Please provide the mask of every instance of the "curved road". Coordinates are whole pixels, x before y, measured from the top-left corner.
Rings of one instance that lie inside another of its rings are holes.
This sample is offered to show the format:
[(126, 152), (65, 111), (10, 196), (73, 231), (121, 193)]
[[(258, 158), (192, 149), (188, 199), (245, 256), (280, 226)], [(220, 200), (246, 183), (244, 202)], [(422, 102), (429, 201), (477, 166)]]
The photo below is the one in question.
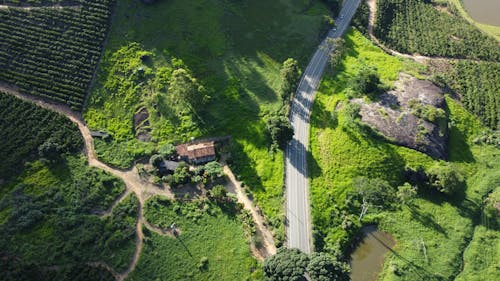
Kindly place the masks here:
[(325, 68), (328, 62), (329, 54), (333, 49), (329, 47), (326, 41), (329, 38), (334, 38), (341, 37), (346, 30), (361, 1), (362, 0), (346, 0), (336, 21), (336, 28), (332, 28), (325, 39), (317, 49), (302, 76), (291, 106), (290, 119), (295, 133), (294, 137), (287, 146), (286, 153), (286, 191), (287, 195), (286, 212), (287, 244), (288, 248), (297, 248), (306, 253), (310, 253), (312, 248), (311, 227), (308, 194), (309, 196), (307, 166), (307, 150), (309, 139), (309, 122), (312, 104), (317, 89)]

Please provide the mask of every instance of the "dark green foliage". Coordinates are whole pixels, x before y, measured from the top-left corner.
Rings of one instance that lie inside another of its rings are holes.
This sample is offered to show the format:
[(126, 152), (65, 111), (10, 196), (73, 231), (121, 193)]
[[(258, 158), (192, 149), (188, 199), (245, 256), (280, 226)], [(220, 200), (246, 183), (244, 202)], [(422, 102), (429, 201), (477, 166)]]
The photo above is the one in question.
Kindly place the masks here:
[(370, 12), (369, 7), (366, 1), (362, 1), (357, 10), (352, 20), (352, 25), (358, 29), (359, 31), (365, 35), (367, 35), (368, 31), (369, 15)]
[(294, 134), (293, 129), (289, 120), (285, 115), (277, 113), (279, 114), (274, 114), (268, 118), (267, 123), (267, 129), (271, 139), (273, 147), (278, 147), (284, 149), (288, 141), (292, 139)]
[(280, 95), (283, 101), (287, 103), (290, 98), (297, 89), (300, 78), (300, 71), (298, 63), (295, 59), (289, 58), (283, 62), (280, 73), (281, 80)]
[(175, 186), (185, 184), (189, 182), (191, 174), (189, 170), (189, 166), (185, 163), (181, 163), (175, 170), (173, 176), (173, 185)]
[(382, 179), (378, 178), (372, 178), (372, 179), (364, 177), (358, 177), (353, 180), (353, 186), (355, 191), (370, 204), (377, 206), (383, 206), (388, 204), (393, 201), (395, 196), (394, 191), (390, 184), (386, 181)]
[(495, 39), (489, 37), (478, 30), (461, 17), (438, 11), (426, 0), (381, 0), (376, 2), (378, 6), (376, 18), (375, 35), (389, 47), (408, 54), (418, 53), (422, 55), (477, 59), (496, 61), (500, 61), (500, 47)]
[(7, 179), (18, 174), (21, 169), (23, 162), (37, 158), (39, 152), (41, 157), (57, 157), (60, 153), (74, 152), (80, 149), (83, 143), (79, 132), (76, 125), (60, 114), (41, 108), (31, 103), (22, 101), (9, 95), (0, 92), (0, 139), (5, 140), (0, 147), (0, 155), (2, 158), (0, 165), (0, 178)]
[(2, 272), (2, 281), (31, 281), (35, 280), (40, 281), (64, 281), (68, 280), (77, 281), (86, 281), (90, 280), (95, 281), (111, 281), (115, 279), (111, 273), (102, 269), (85, 265), (70, 265), (61, 267), (59, 270), (46, 270), (32, 263), (27, 263), (15, 257), (11, 257), (4, 254), (0, 254), (0, 272)]
[(350, 269), (348, 264), (344, 262), (338, 261), (336, 258), (329, 254), (321, 252), (316, 252), (310, 255), (310, 261), (307, 267), (307, 271), (312, 281), (329, 281), (333, 280), (338, 281), (349, 281), (350, 279), (349, 275)]
[(224, 175), (223, 171), (222, 166), (219, 162), (213, 161), (204, 165), (204, 177), (213, 181), (223, 176)]
[(347, 127), (351, 127), (351, 128), (357, 125), (361, 117), (360, 113), (361, 107), (359, 104), (355, 103), (348, 102), (345, 106), (344, 113), (345, 111), (345, 123)]
[(340, 10), (341, 5), (341, 1), (339, 0), (322, 0), (323, 3), (332, 11), (336, 13)]
[(464, 176), (457, 166), (451, 163), (443, 162), (439, 162), (430, 168), (427, 172), (431, 186), (444, 193), (450, 195), (461, 192), (465, 189), (465, 183)]
[(492, 129), (500, 129), (500, 63), (484, 62), (470, 62), (463, 61), (452, 64), (454, 67), (448, 71), (443, 73), (438, 76), (438, 80), (444, 81), (447, 85), (461, 96), (461, 100), (465, 107), (482, 121), (482, 123)]
[(264, 272), (266, 281), (298, 281), (302, 279), (306, 271), (306, 268), (309, 262), (308, 256), (299, 250), (297, 249), (280, 248), (276, 254), (264, 260), (263, 267)]
[[(72, 2), (76, 4), (81, 8), (15, 9), (0, 9), (0, 69), (0, 80), (19, 87), (22, 92), (35, 95), (64, 103), (78, 110), (82, 108), (87, 88), (99, 59), (102, 43), (106, 35), (111, 7), (114, 0), (101, 0), (95, 1), (81, 0)], [(43, 4), (49, 3), (45, 0)]]
[(209, 191), (209, 196), (219, 202), (222, 202), (227, 200), (227, 192), (225, 187), (221, 185), (218, 185), (214, 187)]
[(168, 159), (172, 157), (176, 152), (176, 149), (174, 145), (169, 143), (160, 147), (158, 152), (164, 159)]
[(161, 163), (162, 163), (164, 159), (163, 159), (162, 155), (156, 154), (154, 155), (152, 155), (149, 161), (151, 165), (157, 169), (159, 168)]
[[(137, 198), (130, 196), (116, 206), (108, 216), (101, 218), (93, 214), (103, 213), (124, 190), (124, 184), (112, 176), (97, 169), (87, 167), (84, 159), (68, 157), (55, 164), (36, 162), (27, 167), (25, 173), (7, 186), (11, 192), (7, 191), (0, 202), (0, 213), (9, 210), (8, 215), (0, 225), (0, 247), (7, 255), (17, 257), (25, 263), (32, 264), (36, 267), (49, 267), (55, 265), (61, 266), (50, 271), (50, 276), (46, 280), (101, 280), (109, 280), (109, 274), (104, 274), (102, 269), (87, 268), (83, 265), (89, 262), (101, 261), (106, 263), (116, 270), (121, 271), (127, 267), (134, 250), (135, 226), (137, 214)], [(20, 275), (21, 280), (25, 270), (12, 269), (12, 276)]]
[(380, 92), (384, 90), (384, 87), (380, 80), (379, 74), (375, 69), (365, 66), (359, 71), (358, 75), (353, 78), (350, 82), (350, 87), (354, 92), (355, 94), (362, 95), (366, 94), (367, 95), (379, 94)]

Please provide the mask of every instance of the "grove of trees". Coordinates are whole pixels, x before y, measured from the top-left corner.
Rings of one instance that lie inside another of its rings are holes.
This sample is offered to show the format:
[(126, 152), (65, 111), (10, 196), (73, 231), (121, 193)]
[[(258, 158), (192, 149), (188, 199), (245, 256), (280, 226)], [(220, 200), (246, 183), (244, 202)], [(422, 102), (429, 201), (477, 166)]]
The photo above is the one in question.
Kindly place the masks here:
[(0, 163), (0, 178), (4, 179), (8, 179), (18, 174), (21, 169), (24, 162), (31, 160), (36, 159), (40, 156), (44, 158), (55, 159), (58, 155), (68, 152), (75, 152), (82, 148), (83, 142), (81, 135), (76, 125), (65, 117), (57, 113), (39, 107), (29, 102), (22, 101), (5, 93), (0, 92), (0, 134), (0, 138), (4, 141), (0, 147), (0, 155), (2, 155), (2, 160)]
[(495, 39), (487, 36), (459, 16), (439, 11), (429, 1), (423, 0), (377, 0), (377, 6), (376, 24), (374, 30), (376, 36), (388, 47), (409, 54), (418, 53), (423, 55), (487, 60), (500, 62), (500, 47)]

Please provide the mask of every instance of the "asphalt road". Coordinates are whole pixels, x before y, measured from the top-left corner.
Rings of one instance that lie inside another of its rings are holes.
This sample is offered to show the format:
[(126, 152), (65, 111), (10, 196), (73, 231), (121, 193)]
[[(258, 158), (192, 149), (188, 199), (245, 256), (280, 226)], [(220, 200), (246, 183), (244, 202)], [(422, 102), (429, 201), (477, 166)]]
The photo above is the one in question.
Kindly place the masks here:
[(307, 167), (307, 149), (309, 141), (309, 122), (312, 104), (318, 86), (326, 66), (328, 62), (329, 54), (333, 49), (329, 48), (326, 42), (326, 38), (336, 38), (342, 36), (348, 27), (353, 16), (362, 0), (346, 0), (344, 5), (336, 21), (336, 27), (331, 29), (325, 39), (317, 49), (303, 74), (293, 100), (290, 115), (290, 120), (294, 129), (294, 137), (287, 146), (286, 153), (286, 191), (287, 201), (286, 206), (287, 210), (285, 223), (286, 227), (287, 248), (297, 248), (306, 253), (310, 253), (312, 248), (309, 193)]

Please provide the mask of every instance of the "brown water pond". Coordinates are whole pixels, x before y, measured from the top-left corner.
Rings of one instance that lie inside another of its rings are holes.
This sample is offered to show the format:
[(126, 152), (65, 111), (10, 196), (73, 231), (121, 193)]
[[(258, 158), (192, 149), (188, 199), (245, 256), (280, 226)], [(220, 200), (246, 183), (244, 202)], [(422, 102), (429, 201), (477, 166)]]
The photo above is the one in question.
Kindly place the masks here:
[(372, 281), (376, 280), (379, 273), (382, 269), (385, 255), (395, 244), (395, 242), (391, 235), (387, 233), (379, 231), (376, 226), (367, 226), (362, 229), (363, 236), (362, 240), (351, 256), (351, 263), (352, 271), (350, 276), (352, 281)]
[(500, 26), (500, 0), (462, 0), (465, 9), (473, 19), (481, 23), (492, 25)]

